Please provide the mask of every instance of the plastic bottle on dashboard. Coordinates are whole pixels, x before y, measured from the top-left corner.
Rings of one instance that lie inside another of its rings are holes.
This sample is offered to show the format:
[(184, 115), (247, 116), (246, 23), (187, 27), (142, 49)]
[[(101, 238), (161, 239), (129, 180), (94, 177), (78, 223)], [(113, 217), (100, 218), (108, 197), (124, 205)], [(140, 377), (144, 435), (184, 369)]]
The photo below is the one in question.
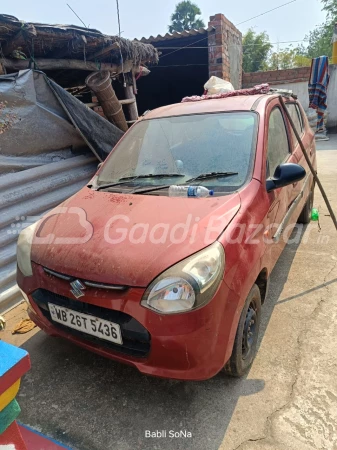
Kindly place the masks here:
[(177, 185), (173, 185), (169, 187), (169, 196), (172, 197), (194, 197), (198, 198), (211, 196), (215, 195), (213, 190), (209, 190), (205, 187), (201, 186), (191, 186)]

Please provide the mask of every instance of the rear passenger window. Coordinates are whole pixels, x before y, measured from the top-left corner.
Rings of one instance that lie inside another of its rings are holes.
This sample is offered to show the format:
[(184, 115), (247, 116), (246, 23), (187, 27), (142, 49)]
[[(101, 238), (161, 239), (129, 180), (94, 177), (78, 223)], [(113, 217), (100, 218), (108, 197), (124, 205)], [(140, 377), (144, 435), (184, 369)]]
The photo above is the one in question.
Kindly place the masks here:
[(298, 104), (295, 104), (296, 108), (299, 118), (301, 127), (301, 131), (303, 134), (304, 130), (304, 127), (302, 114), (300, 108)]
[[(302, 137), (303, 130), (303, 126), (302, 119), (298, 106), (294, 103), (287, 103), (286, 106), (294, 123), (296, 129), (300, 137), (301, 135)], [(292, 134), (294, 148), (298, 143), (298, 142), (294, 132), (291, 126), (290, 126)]]
[(268, 169), (267, 177), (273, 175), (277, 166), (288, 159), (290, 152), (287, 130), (285, 124), (282, 113), (277, 106), (271, 113), (269, 120), (268, 137), (268, 153), (267, 155), (269, 171)]

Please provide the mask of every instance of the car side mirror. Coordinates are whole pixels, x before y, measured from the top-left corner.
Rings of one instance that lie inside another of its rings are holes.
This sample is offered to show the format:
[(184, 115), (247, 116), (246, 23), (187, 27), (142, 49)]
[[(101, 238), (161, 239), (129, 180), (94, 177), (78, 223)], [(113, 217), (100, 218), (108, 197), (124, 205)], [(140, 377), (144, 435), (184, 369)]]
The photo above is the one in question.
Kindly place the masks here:
[(286, 163), (276, 166), (275, 172), (273, 176), (267, 180), (266, 185), (267, 193), (275, 189), (286, 186), (299, 181), (305, 177), (306, 173), (305, 169), (301, 165), (292, 163)]

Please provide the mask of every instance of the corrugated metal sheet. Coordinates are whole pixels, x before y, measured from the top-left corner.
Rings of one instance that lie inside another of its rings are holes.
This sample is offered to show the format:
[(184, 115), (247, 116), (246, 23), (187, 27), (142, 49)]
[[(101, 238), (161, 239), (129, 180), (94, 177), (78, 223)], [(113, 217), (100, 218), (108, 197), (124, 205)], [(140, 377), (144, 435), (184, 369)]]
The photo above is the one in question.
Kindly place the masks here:
[(59, 161), (46, 164), (14, 173), (7, 174), (0, 177), (0, 308), (0, 313), (21, 300), (21, 295), (16, 284), (16, 244), (19, 232), (24, 228), (37, 220), (38, 217), (59, 204), (82, 188), (90, 179), (96, 171), (98, 160), (92, 155), (80, 155)]
[(174, 39), (184, 38), (187, 37), (207, 34), (209, 32), (215, 29), (212, 25), (207, 28), (191, 29), (191, 30), (180, 32), (167, 33), (164, 35), (151, 36), (148, 38), (144, 37), (140, 39), (140, 42), (145, 43), (153, 43), (162, 41), (166, 41)]

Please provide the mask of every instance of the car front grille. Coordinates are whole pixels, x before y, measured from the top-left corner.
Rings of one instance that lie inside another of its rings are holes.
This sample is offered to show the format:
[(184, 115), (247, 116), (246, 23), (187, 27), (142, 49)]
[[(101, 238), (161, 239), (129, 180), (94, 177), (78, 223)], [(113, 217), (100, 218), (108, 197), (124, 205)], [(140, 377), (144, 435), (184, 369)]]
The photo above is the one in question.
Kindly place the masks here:
[[(139, 322), (129, 315), (123, 312), (109, 309), (72, 299), (52, 292), (44, 289), (37, 289), (31, 296), (40, 309), (42, 313), (54, 326), (82, 339), (112, 350), (136, 357), (146, 357), (150, 351), (151, 343), (151, 337), (149, 333)], [(48, 302), (103, 319), (116, 323), (120, 325), (123, 340), (123, 344), (119, 345), (108, 341), (103, 340), (63, 325), (57, 322), (52, 321), (48, 306)]]

